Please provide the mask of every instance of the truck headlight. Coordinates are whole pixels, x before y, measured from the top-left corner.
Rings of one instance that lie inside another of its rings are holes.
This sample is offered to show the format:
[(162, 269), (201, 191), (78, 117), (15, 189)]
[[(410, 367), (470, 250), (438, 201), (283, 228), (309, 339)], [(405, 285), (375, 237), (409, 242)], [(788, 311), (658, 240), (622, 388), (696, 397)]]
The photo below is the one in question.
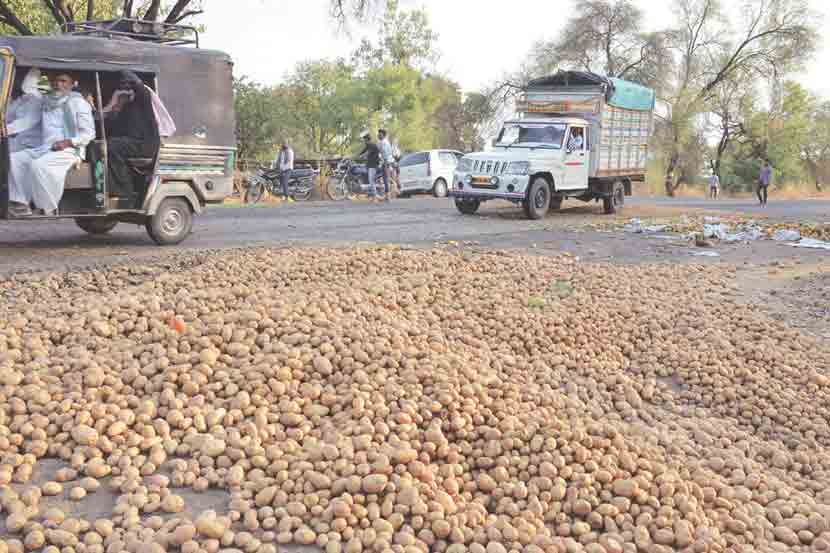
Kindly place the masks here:
[(464, 182), (468, 185), (472, 183), (472, 175), (468, 174), (464, 177)]
[(525, 175), (529, 173), (530, 167), (530, 162), (526, 161), (518, 161), (509, 163), (507, 173), (512, 174)]

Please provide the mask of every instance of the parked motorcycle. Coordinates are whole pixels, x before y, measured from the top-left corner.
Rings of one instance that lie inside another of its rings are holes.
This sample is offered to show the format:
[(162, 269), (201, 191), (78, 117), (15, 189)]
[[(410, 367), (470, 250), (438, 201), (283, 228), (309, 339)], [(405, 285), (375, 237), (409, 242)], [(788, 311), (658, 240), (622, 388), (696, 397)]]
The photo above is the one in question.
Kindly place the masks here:
[[(281, 196), (283, 192), (280, 180), (280, 169), (272, 169), (267, 166), (260, 166), (255, 173), (246, 179), (245, 186), (244, 201), (249, 204), (256, 203), (262, 200), (266, 193), (276, 196)], [(312, 169), (296, 169), (291, 171), (288, 184), (288, 193), (291, 198), (301, 201), (309, 199), (314, 188), (319, 179), (319, 171)]]
[[(328, 181), (327, 188), (327, 192), (330, 198), (334, 200), (342, 200), (350, 196), (369, 193), (368, 169), (366, 164), (358, 163), (350, 159), (344, 159), (338, 165), (335, 172)], [(377, 170), (375, 181), (376, 190), (380, 193), (383, 193), (383, 175), (381, 170)]]

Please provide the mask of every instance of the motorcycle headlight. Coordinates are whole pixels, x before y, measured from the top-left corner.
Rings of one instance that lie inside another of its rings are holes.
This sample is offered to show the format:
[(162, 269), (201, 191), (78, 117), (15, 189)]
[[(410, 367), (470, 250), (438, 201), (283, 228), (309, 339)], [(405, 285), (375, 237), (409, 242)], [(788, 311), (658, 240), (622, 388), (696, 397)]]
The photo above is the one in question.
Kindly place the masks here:
[(471, 171), (472, 167), (472, 160), (467, 158), (462, 158), (459, 162), (457, 166), (457, 170), (463, 172), (467, 172)]
[(529, 173), (530, 167), (530, 162), (526, 161), (510, 162), (509, 164), (507, 173), (512, 174), (525, 175)]

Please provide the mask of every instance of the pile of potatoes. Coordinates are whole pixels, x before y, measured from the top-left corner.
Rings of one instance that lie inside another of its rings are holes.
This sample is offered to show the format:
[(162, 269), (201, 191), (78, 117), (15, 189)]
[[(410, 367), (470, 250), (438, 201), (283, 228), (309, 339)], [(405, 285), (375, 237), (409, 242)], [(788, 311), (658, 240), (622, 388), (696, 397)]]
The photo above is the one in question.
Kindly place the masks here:
[[(287, 544), (315, 546), (326, 553), (570, 553), (830, 551), (830, 348), (734, 301), (730, 269), (662, 265), (632, 267), (583, 264), (570, 257), (540, 258), (502, 252), (483, 254), (375, 248), (348, 250), (245, 250), (180, 258), (174, 262), (9, 279), (0, 288), (0, 531), (0, 553), (239, 552), (274, 553)], [(50, 501), (55, 496), (86, 503), (109, 491), (118, 497), (109, 518), (74, 518)], [(226, 509), (192, 512), (184, 498), (211, 490), (227, 492)], [(57, 458), (65, 463), (52, 482), (36, 481), (40, 459)]]

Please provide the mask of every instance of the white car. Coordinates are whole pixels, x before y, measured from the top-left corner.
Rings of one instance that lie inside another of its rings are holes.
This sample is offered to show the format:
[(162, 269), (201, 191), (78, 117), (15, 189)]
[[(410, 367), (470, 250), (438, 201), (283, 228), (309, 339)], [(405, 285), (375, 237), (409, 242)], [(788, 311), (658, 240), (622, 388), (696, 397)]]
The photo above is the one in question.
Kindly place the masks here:
[(448, 195), (450, 185), (453, 181), (453, 174), (459, 161), (464, 156), (462, 152), (451, 150), (430, 150), (409, 154), (403, 157), (399, 163), (400, 171), (400, 193), (405, 196), (417, 193), (430, 192), (437, 197), (444, 197)]

